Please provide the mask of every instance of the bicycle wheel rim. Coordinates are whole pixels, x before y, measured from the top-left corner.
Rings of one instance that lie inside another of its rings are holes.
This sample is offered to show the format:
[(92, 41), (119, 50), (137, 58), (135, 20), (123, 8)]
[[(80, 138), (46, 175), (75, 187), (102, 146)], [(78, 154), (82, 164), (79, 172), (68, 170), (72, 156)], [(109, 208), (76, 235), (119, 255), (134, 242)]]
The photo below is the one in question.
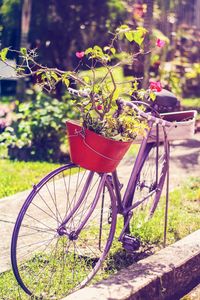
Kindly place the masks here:
[[(76, 169), (75, 165), (71, 164), (57, 169), (44, 178), (33, 190), (28, 197), (23, 206), (18, 217), (13, 233), (11, 248), (11, 259), (14, 273), (17, 280), (20, 285), (27, 294), (32, 295), (46, 299), (51, 299), (51, 297), (57, 297), (56, 300), (87, 284), (99, 269), (109, 250), (114, 235), (116, 218), (116, 207), (111, 186), (106, 181), (107, 197), (109, 202), (111, 197), (111, 207), (114, 213), (111, 223), (108, 228), (103, 225), (102, 228), (106, 230), (106, 235), (102, 239), (101, 251), (98, 252), (98, 256), (91, 247), (91, 242), (96, 246), (94, 237), (88, 238), (89, 233), (94, 232), (94, 230), (88, 231), (88, 224), (93, 224), (93, 220), (97, 218), (97, 213), (98, 209), (92, 211), (89, 219), (81, 233), (83, 235), (79, 237), (83, 239), (71, 241), (71, 245), (74, 246), (73, 256), (77, 258), (72, 262), (78, 266), (82, 263), (81, 260), (84, 256), (80, 244), (83, 243), (85, 248), (84, 253), (88, 252), (88, 257), (86, 257), (82, 268), (85, 269), (85, 273), (74, 276), (74, 281), (69, 288), (65, 288), (66, 282), (66, 278), (72, 279), (73, 276), (68, 274), (76, 273), (73, 266), (66, 266), (72, 258), (72, 254), (71, 249), (67, 242), (70, 244), (63, 234), (63, 236), (55, 236), (54, 250), (50, 256), (45, 257), (46, 253), (46, 248), (42, 250), (45, 254), (39, 252), (28, 258), (28, 264), (20, 260), (19, 256), (20, 252), (19, 247), (22, 239), (26, 239), (23, 242), (27, 241), (27, 237), (23, 237), (23, 230), (26, 226), (25, 220), (28, 212), (30, 215), (30, 208), (35, 208), (36, 202), (34, 203), (36, 196), (41, 195), (43, 189), (48, 184), (50, 180), (55, 180), (55, 176), (60, 176), (63, 172)], [(84, 218), (84, 214), (88, 210), (88, 206), (83, 201), (77, 208), (75, 211), (79, 219)], [(52, 274), (48, 274), (47, 278), (43, 278), (43, 273), (39, 272), (44, 267), (46, 273), (50, 272), (49, 261), (52, 265), (52, 269), (58, 270)], [(76, 220), (74, 215), (70, 222), (71, 230), (76, 227)], [(50, 227), (46, 220), (38, 223), (44, 231), (43, 223)], [(34, 237), (34, 225), (29, 227), (31, 233)], [(89, 245), (83, 238), (85, 233), (90, 243)], [(89, 257), (89, 253), (95, 257), (94, 261), (91, 261), (91, 257)], [(58, 260), (62, 258), (62, 267), (58, 264)], [(101, 177), (97, 174), (94, 175), (98, 178), (97, 185)], [(36, 288), (43, 279), (43, 282), (40, 288)], [(104, 215), (108, 212), (108, 208), (104, 208), (105, 212)], [(36, 270), (37, 267), (39, 271), (33, 270), (31, 263)], [(62, 291), (58, 292), (61, 289), (62, 283), (64, 287)], [(55, 276), (60, 272), (63, 276)], [(41, 243), (36, 243), (37, 247), (39, 247)], [(87, 267), (88, 261), (92, 264)], [(61, 273), (63, 267), (66, 271)], [(29, 247), (33, 247), (34, 241), (33, 242)], [(53, 283), (57, 288), (52, 288)], [(59, 242), (56, 245), (56, 237)], [(38, 274), (33, 277), (34, 272)], [(48, 214), (51, 212), (48, 208)], [(28, 279), (32, 280), (31, 284)], [(62, 248), (61, 252), (60, 244), (61, 244)], [(77, 255), (79, 249), (80, 254)], [(41, 263), (41, 267), (37, 265)], [(41, 236), (44, 235), (42, 231)], [(45, 243), (42, 247), (47, 245)], [(49, 263), (42, 263), (46, 261)], [(96, 237), (98, 233), (95, 233)], [(49, 284), (50, 280), (52, 284)]]

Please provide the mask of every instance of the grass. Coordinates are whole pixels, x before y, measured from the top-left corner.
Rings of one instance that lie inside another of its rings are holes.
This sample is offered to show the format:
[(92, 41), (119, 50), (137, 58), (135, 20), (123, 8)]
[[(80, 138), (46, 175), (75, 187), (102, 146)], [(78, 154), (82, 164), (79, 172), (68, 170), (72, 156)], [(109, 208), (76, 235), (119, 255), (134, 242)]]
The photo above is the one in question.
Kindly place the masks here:
[(181, 100), (181, 104), (184, 108), (186, 110), (192, 110), (194, 109), (198, 111), (198, 113), (196, 119), (196, 120), (200, 120), (200, 98), (186, 98)]
[(1, 96), (0, 99), (1, 104), (2, 103), (6, 103), (7, 104), (11, 103), (11, 102), (16, 100), (16, 97), (14, 96)]
[(186, 98), (181, 100), (181, 105), (187, 107), (195, 107), (200, 108), (200, 98)]
[[(200, 220), (199, 216), (200, 210), (200, 178), (191, 178), (182, 187), (171, 192), (169, 198), (169, 210), (168, 225), (167, 244), (171, 244), (200, 228)], [(163, 197), (159, 204), (154, 216), (149, 222), (142, 223), (140, 219), (134, 221), (132, 228), (133, 234), (140, 237), (142, 241), (146, 243), (161, 244), (162, 242), (164, 223), (164, 216), (165, 198)]]
[[(126, 76), (125, 78), (123, 68), (120, 66), (119, 66), (112, 69), (112, 75), (118, 88), (119, 88), (122, 93), (126, 94), (128, 90), (132, 87), (132, 83), (128, 81), (133, 80), (134, 80), (134, 76)], [(95, 68), (95, 81), (97, 82), (101, 82), (101, 81), (108, 73), (108, 70), (104, 67), (98, 67), (100, 68)], [(82, 77), (89, 77), (92, 81), (94, 75), (91, 69), (86, 71), (82, 71), (81, 74)], [(110, 82), (105, 86), (110, 89), (111, 92), (113, 89), (113, 84), (109, 75), (107, 77), (107, 79), (110, 78)], [(123, 94), (123, 98), (127, 98), (127, 96)], [(128, 99), (130, 98), (129, 96)]]
[[(131, 229), (133, 234), (138, 237), (140, 237), (143, 247), (141, 251), (137, 251), (133, 254), (127, 253), (121, 248), (121, 244), (117, 240), (122, 224), (122, 219), (119, 218), (117, 226), (116, 238), (114, 242), (108, 259), (103, 271), (98, 273), (95, 277), (94, 281), (100, 280), (107, 277), (111, 274), (152, 253), (157, 249), (161, 248), (163, 240), (164, 216), (165, 199), (164, 196), (161, 200), (153, 218), (149, 222), (144, 222), (142, 214), (134, 218)], [(184, 185), (170, 193), (169, 216), (167, 238), (167, 245), (171, 244), (200, 228), (200, 220), (199, 216), (200, 210), (200, 178), (190, 178)], [(10, 300), (24, 300), (29, 299), (18, 286), (11, 271), (1, 274), (0, 281), (0, 294), (2, 293), (1, 299)], [(54, 263), (55, 256), (52, 261), (45, 258), (44, 262)], [(55, 299), (53, 296), (47, 299)], [(39, 261), (41, 265), (41, 258)]]
[(27, 162), (11, 161), (7, 159), (0, 159), (0, 166), (1, 170), (0, 175), (0, 198), (12, 195), (18, 192), (23, 191), (32, 187), (32, 185), (36, 183), (45, 175), (60, 166), (58, 164), (54, 164), (46, 162)]
[[(9, 196), (14, 194), (31, 188), (33, 184), (35, 184), (47, 174), (61, 165), (45, 162), (33, 162), (11, 161), (8, 159), (0, 159), (0, 170), (1, 168), (0, 177), (0, 199), (4, 197)], [(135, 157), (137, 153), (138, 149), (138, 145), (133, 144), (129, 151), (128, 156)]]

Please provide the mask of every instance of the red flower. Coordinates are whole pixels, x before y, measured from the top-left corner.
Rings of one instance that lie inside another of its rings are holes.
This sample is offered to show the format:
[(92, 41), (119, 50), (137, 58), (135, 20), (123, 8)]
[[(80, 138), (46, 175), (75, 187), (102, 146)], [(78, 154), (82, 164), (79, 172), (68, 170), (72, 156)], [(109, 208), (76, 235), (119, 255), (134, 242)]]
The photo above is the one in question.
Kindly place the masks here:
[(82, 59), (83, 58), (85, 54), (83, 50), (82, 52), (76, 52), (76, 57), (80, 59)]
[(165, 43), (166, 42), (158, 38), (156, 42), (156, 46), (158, 46), (160, 48), (164, 47)]
[(150, 90), (154, 91), (159, 92), (162, 90), (162, 87), (160, 82), (155, 82), (151, 81), (150, 84), (150, 88), (149, 86)]
[(96, 108), (98, 109), (96, 110), (102, 110), (103, 108), (103, 106), (99, 104), (99, 106), (98, 104)]

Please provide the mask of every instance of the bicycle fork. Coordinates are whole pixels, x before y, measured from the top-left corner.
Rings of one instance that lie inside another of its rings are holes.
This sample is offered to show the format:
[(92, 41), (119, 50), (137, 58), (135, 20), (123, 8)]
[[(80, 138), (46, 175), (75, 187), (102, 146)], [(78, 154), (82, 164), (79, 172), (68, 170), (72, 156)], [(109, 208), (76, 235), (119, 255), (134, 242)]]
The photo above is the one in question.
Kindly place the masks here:
[(73, 216), (79, 208), (86, 196), (91, 183), (94, 175), (94, 172), (90, 172), (81, 194), (77, 202), (77, 203), (73, 209), (64, 219), (57, 230), (57, 231), (60, 236), (64, 235), (68, 236), (69, 240), (73, 241), (74, 240), (78, 239), (78, 237), (81, 231), (87, 222), (94, 210), (98, 202), (101, 193), (103, 188), (104, 188), (107, 174), (102, 175), (102, 177), (96, 192), (94, 199), (91, 204), (90, 208), (87, 213), (81, 224), (78, 225), (77, 229), (72, 231), (68, 231), (66, 228), (67, 223), (73, 218)]

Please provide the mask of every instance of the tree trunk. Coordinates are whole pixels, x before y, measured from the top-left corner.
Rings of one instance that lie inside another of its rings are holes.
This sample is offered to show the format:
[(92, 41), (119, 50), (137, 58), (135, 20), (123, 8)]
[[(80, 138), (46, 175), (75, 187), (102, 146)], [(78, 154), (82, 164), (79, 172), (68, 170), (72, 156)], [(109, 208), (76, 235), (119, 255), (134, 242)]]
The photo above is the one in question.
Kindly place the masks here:
[[(144, 46), (144, 52), (147, 53), (150, 49), (150, 40), (149, 35), (150, 37), (152, 32), (153, 18), (153, 12), (154, 0), (148, 0), (147, 2), (146, 0), (147, 7), (147, 11), (144, 20), (144, 27), (149, 31), (148, 38), (146, 35)], [(149, 77), (150, 59), (151, 57), (150, 52), (149, 54), (145, 54), (144, 67), (144, 77), (142, 86), (146, 89), (148, 87), (149, 81)]]
[[(22, 6), (21, 25), (21, 33), (20, 44), (20, 48), (27, 48), (28, 46), (28, 36), (30, 25), (31, 14), (32, 0), (24, 0)], [(17, 89), (17, 96), (18, 96), (20, 100), (22, 100), (24, 99), (25, 89), (26, 88), (24, 79), (20, 79), (18, 80)]]

